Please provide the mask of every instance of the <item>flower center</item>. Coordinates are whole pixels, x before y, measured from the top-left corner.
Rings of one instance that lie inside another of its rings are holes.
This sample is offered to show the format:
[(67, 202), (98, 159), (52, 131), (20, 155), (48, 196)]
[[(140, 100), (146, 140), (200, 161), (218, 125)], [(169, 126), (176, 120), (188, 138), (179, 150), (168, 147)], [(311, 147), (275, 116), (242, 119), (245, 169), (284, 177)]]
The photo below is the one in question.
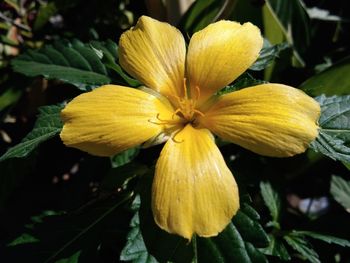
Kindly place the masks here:
[(199, 115), (204, 116), (204, 114), (200, 111), (196, 109), (196, 104), (200, 96), (200, 90), (198, 86), (195, 87), (196, 95), (195, 93), (195, 98), (191, 98), (190, 94), (189, 96), (189, 91), (187, 88), (186, 82), (186, 78), (184, 78), (183, 88), (184, 96), (182, 97), (174, 96), (175, 100), (176, 98), (178, 108), (174, 111), (173, 115), (177, 115), (183, 119), (184, 119), (186, 123), (193, 123), (198, 114)]

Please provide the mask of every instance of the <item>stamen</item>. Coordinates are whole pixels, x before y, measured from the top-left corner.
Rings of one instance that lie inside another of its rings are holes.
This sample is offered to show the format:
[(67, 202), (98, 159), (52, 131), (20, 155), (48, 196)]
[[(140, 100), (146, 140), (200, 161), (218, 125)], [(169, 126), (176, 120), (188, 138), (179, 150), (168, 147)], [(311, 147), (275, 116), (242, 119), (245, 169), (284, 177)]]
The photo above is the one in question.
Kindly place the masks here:
[(184, 78), (183, 81), (184, 97), (187, 99), (188, 99), (188, 97), (186, 85), (187, 85), (186, 78)]
[(181, 130), (180, 128), (179, 130), (175, 132), (174, 136), (171, 137), (172, 141), (176, 143), (180, 143), (184, 142), (184, 140), (178, 141), (176, 139), (177, 134), (178, 135)]
[(195, 88), (196, 92), (196, 96), (195, 101), (199, 101), (198, 100), (200, 96), (200, 89), (198, 85), (196, 85)]
[(181, 108), (177, 108), (179, 109), (176, 109), (174, 113), (172, 115), (172, 119), (174, 119), (174, 117), (177, 113), (181, 112)]
[(203, 118), (205, 115), (205, 114), (198, 110), (194, 109), (193, 111), (198, 114), (202, 116)]
[(155, 121), (151, 119), (148, 120), (148, 122), (159, 125), (173, 124), (177, 124), (178, 122), (176, 119), (175, 121), (173, 117), (175, 116), (172, 116), (172, 120), (161, 119), (160, 116), (159, 112), (156, 116), (156, 119), (159, 121)]

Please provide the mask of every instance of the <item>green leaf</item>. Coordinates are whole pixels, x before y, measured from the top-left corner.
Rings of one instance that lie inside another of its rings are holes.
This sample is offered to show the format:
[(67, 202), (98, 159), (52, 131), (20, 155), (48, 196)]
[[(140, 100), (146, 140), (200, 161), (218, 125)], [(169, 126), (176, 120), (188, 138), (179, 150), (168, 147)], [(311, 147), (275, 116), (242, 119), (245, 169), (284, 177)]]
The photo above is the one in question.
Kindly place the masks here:
[(55, 262), (56, 263), (78, 263), (79, 261), (79, 257), (81, 253), (81, 251), (78, 251), (71, 256), (67, 258), (61, 259)]
[(272, 235), (269, 235), (270, 242), (268, 247), (266, 248), (260, 249), (261, 252), (267, 255), (276, 256), (285, 261), (289, 261), (291, 258), (286, 248), (281, 239)]
[(255, 211), (252, 207), (245, 203), (244, 203), (238, 213), (234, 217), (232, 222), (217, 237), (207, 238), (196, 237), (197, 247), (198, 262), (231, 262), (254, 263), (267, 262), (266, 258), (256, 247), (266, 247), (269, 243), (268, 237), (256, 218), (257, 213), (255, 212), (253, 218), (251, 211)]
[(41, 28), (48, 22), (50, 18), (58, 12), (58, 9), (55, 2), (48, 2), (50, 3), (45, 3), (41, 5), (38, 11), (38, 13), (34, 22), (33, 28), (35, 31)]
[(116, 167), (109, 170), (109, 171), (104, 177), (100, 184), (100, 189), (104, 191), (114, 191), (117, 187), (124, 189), (126, 188), (128, 183), (133, 179), (139, 176), (141, 176), (145, 174), (148, 170), (148, 169), (145, 165), (141, 165), (134, 162), (132, 162), (122, 166)]
[(297, 235), (306, 236), (319, 240), (323, 241), (330, 244), (336, 244), (343, 247), (350, 247), (350, 241), (340, 238), (328, 235), (326, 235), (309, 231), (292, 231), (293, 235)]
[(350, 57), (348, 57), (328, 68), (320, 73), (315, 75), (307, 80), (301, 84), (300, 88), (310, 95), (313, 96), (318, 96), (322, 94), (327, 96), (338, 95), (345, 95), (350, 93), (350, 74), (348, 74), (350, 71)]
[(260, 190), (265, 204), (268, 208), (270, 212), (272, 218), (274, 222), (279, 222), (280, 213), (281, 207), (281, 201), (279, 196), (277, 192), (274, 190), (269, 182), (261, 182), (260, 185)]
[(142, 236), (149, 253), (161, 262), (179, 262), (183, 263), (188, 262), (229, 262), (252, 263), (263, 263), (267, 262), (266, 257), (257, 249), (269, 246), (269, 240), (267, 235), (263, 228), (258, 221), (260, 218), (258, 214), (249, 204), (242, 202), (240, 209), (231, 222), (218, 236), (209, 238), (204, 238), (196, 236), (190, 244), (184, 238), (174, 235), (169, 234), (158, 227), (154, 221), (151, 206), (151, 196), (152, 176), (151, 171), (148, 175), (143, 177), (139, 184), (141, 189), (140, 227), (141, 225)]
[(154, 173), (153, 169), (143, 176), (142, 176), (137, 188), (140, 192), (140, 196), (139, 203), (133, 204), (134, 208), (137, 209), (137, 206), (141, 205), (139, 210), (140, 226), (141, 231), (144, 242), (147, 248), (148, 253), (154, 257), (157, 261), (161, 262), (188, 263), (192, 262), (193, 256), (193, 251), (192, 244), (182, 237), (165, 232), (156, 225), (151, 208), (151, 197), (152, 181)]
[(212, 23), (229, 15), (237, 2), (238, 1), (232, 0), (196, 0), (191, 6), (185, 14), (180, 22), (180, 28), (186, 33), (190, 35), (202, 29), (211, 23)]
[(281, 0), (266, 0), (266, 4), (268, 8), (279, 25), (284, 34), (287, 41), (293, 48), (295, 57), (302, 66), (306, 66), (303, 58), (303, 54), (306, 48), (310, 42), (310, 38), (309, 19), (306, 11), (301, 1), (299, 0), (279, 1)]
[(91, 262), (98, 262), (97, 258), (100, 250), (103, 249), (104, 236), (114, 234), (123, 235), (127, 226), (127, 222), (125, 217), (119, 216), (126, 211), (122, 209), (123, 205), (131, 199), (133, 195), (132, 193), (125, 193), (106, 198), (106, 196), (91, 201), (86, 205), (78, 210), (68, 214), (41, 217), (38, 223), (31, 224), (26, 231), (38, 241), (33, 243), (24, 243), (8, 247), (7, 256), (10, 262), (38, 262), (49, 263), (62, 259), (65, 263), (78, 257), (77, 252), (82, 251), (79, 260), (84, 255)]
[(318, 137), (312, 142), (310, 146), (314, 151), (319, 152), (335, 160), (339, 160), (345, 162), (350, 162), (350, 113), (350, 96), (337, 96), (327, 97), (323, 95), (315, 99), (321, 104), (321, 115), (319, 121), (320, 128)]
[(297, 235), (290, 234), (285, 236), (284, 237), (285, 241), (296, 251), (300, 253), (301, 256), (309, 261), (313, 263), (321, 263), (318, 254), (313, 249), (311, 246), (304, 238)]
[(131, 230), (128, 234), (127, 237), (127, 241), (126, 245), (123, 249), (120, 256), (120, 260), (125, 261), (131, 261), (134, 263), (154, 263), (158, 262), (153, 256), (148, 253), (146, 246), (144, 242), (140, 228), (139, 214), (137, 212), (132, 219), (130, 224)]
[(37, 120), (32, 131), (22, 140), (22, 142), (11, 148), (3, 155), (0, 157), (0, 161), (2, 161), (11, 158), (16, 158), (25, 157), (43, 142), (57, 135), (61, 131), (62, 127), (62, 123), (60, 117), (60, 113), (63, 106), (51, 105), (53, 106), (44, 106), (39, 109), (39, 115)]
[(125, 73), (117, 62), (118, 56), (118, 47), (113, 41), (109, 40), (105, 42), (92, 41), (90, 44), (91, 47), (100, 58), (107, 68), (108, 68), (114, 71), (124, 80), (126, 84), (132, 87), (136, 87), (141, 85), (142, 84), (138, 81), (130, 77)]
[(266, 81), (256, 79), (250, 74), (246, 72), (239, 77), (239, 78), (234, 81), (232, 85), (227, 86), (224, 88), (218, 91), (217, 95), (221, 95), (235, 91), (241, 89), (267, 83)]
[(264, 69), (270, 65), (275, 59), (276, 58), (278, 58), (280, 52), (290, 46), (285, 42), (279, 44), (273, 45), (271, 45), (267, 39), (264, 39), (264, 44), (259, 56), (256, 62), (249, 68), (250, 70), (259, 71)]
[(350, 181), (345, 180), (339, 176), (332, 176), (330, 190), (330, 192), (336, 201), (339, 203), (348, 211), (350, 210)]
[(24, 244), (39, 242), (39, 240), (31, 235), (27, 233), (23, 233), (22, 235), (18, 237), (14, 240), (10, 242), (7, 246), (14, 246)]
[(9, 88), (4, 91), (4, 92), (0, 94), (0, 111), (4, 110), (7, 107), (17, 102), (19, 99), (22, 93), (22, 91), (18, 89), (14, 88)]
[(124, 165), (131, 162), (139, 153), (140, 151), (139, 147), (135, 147), (124, 151), (112, 157), (111, 158), (111, 163), (113, 168), (116, 168)]
[(41, 76), (50, 79), (58, 79), (76, 86), (84, 91), (93, 87), (111, 83), (111, 80), (104, 65), (91, 47), (76, 40), (71, 42), (67, 41), (58, 41), (51, 45), (47, 45), (38, 50), (29, 50), (11, 61), (14, 71), (18, 72), (30, 77)]

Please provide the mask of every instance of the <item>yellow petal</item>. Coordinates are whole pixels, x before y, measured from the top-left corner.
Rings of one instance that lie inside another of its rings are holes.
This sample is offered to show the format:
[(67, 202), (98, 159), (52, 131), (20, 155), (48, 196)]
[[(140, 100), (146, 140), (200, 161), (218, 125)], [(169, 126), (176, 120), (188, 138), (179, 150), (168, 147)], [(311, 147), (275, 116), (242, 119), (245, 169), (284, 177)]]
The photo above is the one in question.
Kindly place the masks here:
[(318, 128), (317, 123), (320, 113), (320, 107), (318, 103), (300, 90), (287, 86), (279, 84), (263, 84), (224, 95), (215, 104), (199, 121), (203, 125), (222, 138), (237, 144), (259, 154), (268, 156), (279, 157), (283, 157), (292, 156), (305, 151), (310, 143), (315, 139), (318, 134)]
[(174, 139), (170, 139), (165, 145), (162, 151), (156, 167), (156, 174), (153, 182), (152, 195), (152, 207), (155, 220), (160, 227), (168, 232), (177, 234), (190, 240), (194, 233), (204, 237), (215, 236), (225, 228), (238, 209), (239, 205), (239, 198), (237, 186), (234, 179), (213, 139), (212, 134), (206, 129), (194, 129), (191, 125), (187, 125), (184, 129), (177, 134)]
[(67, 146), (74, 147), (98, 156), (110, 156), (129, 148), (140, 144), (163, 131), (163, 125), (159, 125), (149, 120), (155, 120), (158, 113), (165, 118), (171, 118), (172, 112), (161, 102), (155, 97), (145, 92), (135, 89), (120, 86), (110, 85), (106, 85), (84, 94), (78, 96), (69, 103), (62, 112), (61, 116), (64, 123), (63, 129), (60, 135), (62, 140)]
[(200, 89), (200, 102), (204, 101), (215, 92), (229, 84), (250, 67), (257, 58), (263, 43), (263, 39), (258, 28), (250, 23), (246, 23), (242, 25), (236, 22), (228, 21), (219, 21), (194, 34), (190, 41), (187, 58), (187, 74), (189, 78), (192, 94), (199, 93), (194, 89), (197, 85)]
[(180, 96), (182, 92), (186, 51), (185, 42), (180, 31), (174, 27), (166, 23), (160, 22), (149, 17), (143, 16), (138, 20), (136, 26), (122, 34), (119, 43), (119, 57), (122, 67), (130, 74), (148, 87), (157, 91), (166, 96), (173, 95)]

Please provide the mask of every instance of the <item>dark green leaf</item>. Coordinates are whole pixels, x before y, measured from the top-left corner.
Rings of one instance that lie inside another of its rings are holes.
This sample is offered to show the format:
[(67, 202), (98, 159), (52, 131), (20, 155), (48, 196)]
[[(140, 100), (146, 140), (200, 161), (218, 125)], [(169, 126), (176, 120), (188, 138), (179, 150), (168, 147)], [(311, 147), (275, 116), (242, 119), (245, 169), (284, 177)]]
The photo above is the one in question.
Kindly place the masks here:
[(132, 228), (129, 233), (127, 237), (127, 241), (126, 245), (123, 249), (120, 256), (120, 260), (125, 261), (131, 261), (135, 263), (154, 263), (158, 262), (153, 256), (149, 254), (145, 245), (140, 228), (139, 216), (138, 212), (137, 212), (131, 221), (130, 226)]
[(321, 263), (318, 254), (313, 249), (311, 246), (303, 237), (291, 234), (284, 236), (285, 241), (296, 251), (300, 253), (301, 256), (309, 261), (313, 263)]
[(240, 262), (242, 263), (267, 262), (267, 260), (260, 251), (259, 251), (249, 242), (245, 242), (243, 238), (237, 228), (234, 224), (230, 223), (217, 237), (209, 238), (196, 238), (197, 248), (198, 262)]
[(350, 241), (340, 238), (328, 235), (326, 235), (309, 231), (292, 231), (293, 235), (297, 235), (306, 236), (323, 241), (330, 244), (336, 244), (343, 247), (350, 247)]
[(330, 190), (330, 192), (336, 201), (342, 205), (345, 209), (349, 210), (350, 208), (350, 181), (345, 180), (339, 176), (332, 176)]
[(29, 50), (23, 54), (12, 60), (12, 64), (14, 71), (18, 72), (30, 77), (41, 76), (50, 79), (58, 79), (74, 85), (83, 90), (84, 90), (97, 86), (110, 83), (111, 79), (108, 75), (105, 67), (93, 49), (88, 45), (83, 44), (79, 45), (66, 41), (62, 41), (58, 42), (55, 42), (54, 45), (48, 45), (38, 50)]
[(254, 209), (246, 203), (244, 203), (240, 205), (242, 207), (239, 211), (234, 217), (232, 221), (234, 225), (237, 229), (245, 242), (249, 242), (257, 246), (258, 247), (264, 247), (268, 246), (269, 242), (268, 236), (267, 235), (263, 228), (258, 221), (259, 220), (255, 217), (251, 217), (251, 215), (246, 212), (248, 210), (244, 207), (249, 207), (249, 209)]
[(303, 5), (300, 0), (291, 0), (287, 1), (273, 0), (267, 0), (266, 2), (267, 6), (280, 26), (288, 43), (293, 47), (295, 57), (303, 67), (305, 64), (303, 57), (303, 53), (310, 42), (310, 38), (309, 19), (306, 11)]
[(151, 194), (153, 174), (154, 171), (150, 170), (148, 174), (144, 175), (141, 179), (139, 184), (141, 201), (141, 206), (139, 211), (140, 225), (142, 236), (148, 252), (150, 254), (160, 262), (188, 263), (192, 262), (193, 256), (193, 251), (192, 244), (188, 242), (188, 240), (176, 235), (170, 234), (164, 231), (157, 226), (154, 220), (151, 208)]
[(348, 74), (350, 71), (350, 56), (349, 58), (344, 59), (340, 62), (328, 68), (320, 73), (315, 75), (307, 80), (301, 84), (300, 88), (304, 90), (304, 91), (312, 96), (318, 96), (323, 94), (327, 96), (338, 95), (345, 95), (350, 93), (350, 74)]
[(135, 177), (144, 175), (148, 170), (147, 166), (141, 165), (133, 162), (114, 168), (112, 168), (103, 179), (100, 185), (100, 189), (104, 191), (112, 191), (116, 189), (118, 187), (123, 189), (126, 188), (127, 184)]
[(111, 158), (112, 167), (115, 168), (122, 166), (132, 161), (139, 153), (139, 147), (135, 147), (124, 151), (112, 157)]
[(27, 233), (23, 233), (22, 235), (18, 237), (7, 245), (8, 246), (14, 246), (24, 244), (39, 242), (39, 240), (31, 235)]
[(270, 241), (269, 246), (266, 248), (260, 249), (260, 251), (267, 255), (276, 256), (280, 258), (282, 260), (288, 261), (291, 259), (289, 254), (286, 248), (281, 239), (276, 237), (272, 235), (269, 235)]
[(78, 263), (79, 261), (79, 257), (81, 253), (81, 251), (78, 251), (71, 256), (67, 258), (61, 259), (55, 262), (56, 263)]
[(269, 243), (268, 237), (264, 230), (258, 221), (260, 216), (257, 213), (251, 206), (246, 203), (242, 203), (240, 209), (226, 229), (217, 236), (210, 238), (203, 238), (196, 236), (191, 244), (185, 239), (178, 236), (169, 234), (162, 230), (155, 224), (151, 208), (151, 194), (152, 178), (151, 173), (144, 177), (140, 184), (142, 190), (141, 195), (140, 223), (142, 236), (149, 253), (155, 257), (159, 262), (192, 262), (193, 259), (196, 262), (227, 262), (254, 263), (267, 262), (266, 257), (256, 248), (267, 247)]
[(350, 162), (350, 96), (340, 96), (326, 97), (323, 95), (315, 99), (321, 104), (321, 114), (319, 122), (320, 129), (319, 134), (315, 141), (312, 142), (310, 146), (315, 151), (326, 155), (335, 160), (339, 160), (345, 162)]
[(281, 205), (281, 201), (279, 196), (277, 192), (274, 190), (269, 182), (261, 182), (260, 185), (261, 194), (263, 198), (265, 204), (268, 208), (272, 217), (273, 221), (278, 222), (279, 220)]
[(268, 237), (262, 227), (256, 220), (258, 220), (257, 214), (253, 208), (246, 203), (243, 203), (240, 210), (233, 219), (232, 223), (227, 226), (224, 231), (220, 233), (217, 237), (209, 238), (196, 238), (197, 246), (198, 262), (243, 262), (241, 263), (267, 262), (266, 257), (255, 247), (266, 247), (269, 243)]
[(192, 5), (183, 17), (180, 23), (180, 28), (182, 28), (184, 32), (191, 35), (201, 29), (221, 18), (223, 18), (230, 14), (233, 8), (237, 1), (233, 0), (196, 0)]
[(128, 76), (122, 69), (117, 62), (118, 54), (118, 47), (114, 42), (110, 41), (103, 43), (97, 41), (93, 41), (89, 44), (94, 51), (102, 60), (106, 67), (116, 72), (128, 85), (132, 87), (136, 87), (141, 85), (141, 83), (134, 79)]
[(60, 215), (55, 215), (43, 217), (40, 216), (40, 222), (31, 224), (26, 232), (39, 241), (32, 243), (22, 243), (8, 247), (7, 256), (11, 262), (23, 262), (25, 258), (29, 262), (42, 262), (48, 263), (54, 262), (60, 259), (71, 260), (77, 257), (77, 252), (81, 251), (79, 258), (84, 255), (86, 257), (91, 257), (89, 262), (97, 262), (98, 252), (101, 248), (104, 235), (109, 234), (118, 233), (118, 235), (124, 236), (124, 230), (127, 226), (126, 218), (120, 216), (121, 212), (127, 212), (122, 209), (123, 205), (132, 198), (132, 193), (127, 193), (107, 198), (104, 196), (92, 201), (83, 207), (73, 213)]
[(63, 106), (51, 105), (53, 106), (44, 106), (39, 109), (39, 115), (37, 120), (32, 131), (22, 140), (22, 142), (11, 148), (3, 155), (0, 157), (0, 161), (2, 161), (11, 158), (18, 158), (26, 156), (43, 142), (57, 135), (61, 131), (62, 127), (62, 123), (60, 117), (60, 113)]
[(58, 10), (55, 2), (51, 2), (43, 4), (42, 4), (39, 9), (33, 27), (34, 30), (37, 30), (41, 28), (49, 21), (50, 17), (56, 14)]
[(257, 60), (249, 69), (251, 70), (258, 71), (265, 69), (268, 66), (278, 57), (280, 52), (290, 46), (285, 42), (279, 44), (273, 45), (271, 45), (265, 38), (263, 47)]
[(222, 95), (227, 93), (234, 92), (234, 91), (248, 87), (254, 86), (267, 83), (267, 82), (253, 78), (250, 74), (246, 72), (247, 73), (243, 73), (238, 79), (234, 81), (232, 85), (227, 86), (219, 91), (218, 91), (217, 95)]

